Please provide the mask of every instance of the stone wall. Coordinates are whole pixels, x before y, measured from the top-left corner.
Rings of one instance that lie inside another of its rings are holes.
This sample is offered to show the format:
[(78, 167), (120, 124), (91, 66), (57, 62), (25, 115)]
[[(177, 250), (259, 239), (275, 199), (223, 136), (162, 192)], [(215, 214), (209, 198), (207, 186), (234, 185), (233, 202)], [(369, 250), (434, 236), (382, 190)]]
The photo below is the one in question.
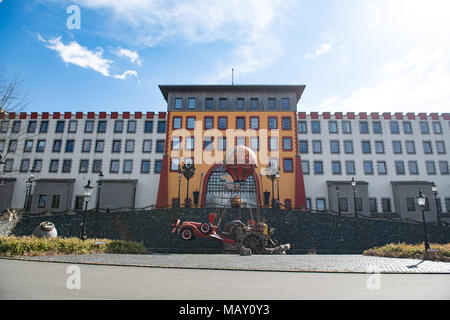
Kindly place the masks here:
[[(275, 228), (275, 237), (281, 244), (290, 243), (292, 247), (290, 253), (301, 253), (315, 252), (319, 254), (357, 254), (369, 248), (395, 242), (419, 243), (423, 242), (423, 225), (414, 223), (371, 220), (362, 218), (342, 217), (334, 215), (265, 209), (261, 209), (262, 218), (267, 220), (269, 226)], [(186, 242), (170, 233), (170, 226), (174, 218), (178, 217), (183, 221), (207, 222), (209, 209), (174, 209), (172, 210), (156, 210), (131, 213), (87, 213), (87, 233), (89, 237), (129, 240), (144, 242), (145, 246), (155, 252), (184, 253), (220, 253), (222, 249), (222, 243), (210, 240), (198, 239)], [(18, 222), (13, 231), (14, 235), (31, 235), (33, 229), (43, 221), (50, 221), (54, 223), (60, 236), (67, 237), (73, 236), (78, 237), (82, 230), (83, 215), (73, 215), (25, 217)], [(450, 243), (450, 228), (433, 225), (427, 225), (430, 242), (445, 243)], [(224, 214), (223, 221), (230, 221), (233, 217), (238, 217), (238, 212), (229, 210)], [(250, 217), (248, 210), (243, 210), (242, 216), (244, 222)]]

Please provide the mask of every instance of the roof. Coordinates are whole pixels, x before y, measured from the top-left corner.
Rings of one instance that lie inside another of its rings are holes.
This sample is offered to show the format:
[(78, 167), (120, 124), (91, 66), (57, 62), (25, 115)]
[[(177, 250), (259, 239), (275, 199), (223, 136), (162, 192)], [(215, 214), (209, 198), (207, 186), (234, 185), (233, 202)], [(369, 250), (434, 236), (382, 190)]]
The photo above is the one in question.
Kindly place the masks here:
[(158, 85), (166, 101), (168, 100), (168, 95), (170, 91), (182, 92), (203, 91), (201, 92), (214, 91), (222, 91), (249, 92), (258, 92), (263, 91), (278, 92), (295, 91), (297, 98), (297, 102), (301, 97), (303, 92), (306, 86), (304, 85)]

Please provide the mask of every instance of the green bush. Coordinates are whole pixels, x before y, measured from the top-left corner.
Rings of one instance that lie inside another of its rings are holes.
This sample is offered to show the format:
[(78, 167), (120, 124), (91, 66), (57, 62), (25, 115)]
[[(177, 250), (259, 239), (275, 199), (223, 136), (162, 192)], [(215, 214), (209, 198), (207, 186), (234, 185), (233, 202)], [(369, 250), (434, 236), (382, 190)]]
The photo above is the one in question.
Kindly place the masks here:
[[(9, 237), (0, 237), (0, 256), (8, 257), (21, 256), (60, 255), (83, 254), (99, 254), (104, 253), (127, 254), (143, 254), (147, 253), (145, 246), (141, 243), (125, 241), (102, 239), (89, 239), (85, 241), (77, 238), (57, 238), (51, 239), (31, 237), (19, 237), (11, 236)], [(97, 241), (102, 241), (106, 244), (98, 245), (94, 244)]]
[(438, 252), (425, 252), (424, 244), (412, 244), (398, 243), (396, 244), (388, 244), (384, 246), (372, 248), (364, 251), (362, 255), (371, 256), (376, 256), (398, 258), (405, 258), (420, 259), (437, 261), (450, 262), (450, 244), (430, 244), (430, 249), (438, 249)]

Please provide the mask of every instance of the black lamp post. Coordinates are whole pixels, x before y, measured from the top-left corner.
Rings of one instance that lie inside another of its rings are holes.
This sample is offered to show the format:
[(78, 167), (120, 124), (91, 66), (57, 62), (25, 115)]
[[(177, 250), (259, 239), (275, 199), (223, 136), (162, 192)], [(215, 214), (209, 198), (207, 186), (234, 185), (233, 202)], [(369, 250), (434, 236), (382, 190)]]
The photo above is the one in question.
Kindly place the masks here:
[(278, 175), (279, 178), (279, 168), (271, 165), (271, 166), (267, 168), (267, 172), (268, 172), (267, 176), (272, 182), (272, 208), (278, 207), (275, 200), (274, 183), (274, 182)]
[(30, 199), (32, 187), (35, 183), (34, 182), (34, 175), (30, 175), (26, 182), (26, 192), (24, 204), (24, 213), (28, 213), (30, 208)]
[(427, 252), (430, 248), (428, 241), (426, 225), (424, 212), (426, 204), (426, 198), (422, 191), (419, 191), (419, 195), (417, 199), (418, 204), (420, 209), (422, 213), (423, 221), (424, 232), (425, 248), (425, 252)]
[(340, 197), (340, 190), (338, 184), (336, 187), (337, 198), (338, 210), (338, 215), (341, 215)]
[(100, 171), (99, 176), (98, 175), (99, 179), (97, 182), (98, 187), (96, 203), (96, 212), (99, 212), (100, 200), (100, 196), (102, 185), (102, 180), (104, 176), (102, 171)]
[(434, 195), (436, 207), (437, 217), (438, 224), (441, 225), (440, 208), (438, 200), (438, 196), (437, 187), (433, 181), (433, 184), (431, 185), (431, 189)]
[(280, 201), (279, 185), (280, 179), (280, 172), (279, 167), (276, 175), (277, 187), (277, 200)]
[(356, 204), (356, 189), (357, 183), (354, 177), (352, 177), (351, 185), (353, 192), (354, 208), (354, 216), (357, 217), (358, 217), (357, 209)]
[(186, 163), (186, 161), (183, 165), (182, 170), (184, 176), (187, 180), (187, 187), (185, 203), (185, 207), (190, 208), (191, 206), (189, 195), (189, 183), (190, 179), (194, 176), (195, 172), (195, 167), (192, 162)]
[(180, 208), (181, 198), (181, 184), (182, 176), (183, 174), (180, 166), (179, 165), (178, 172), (178, 197), (177, 199), (176, 208)]
[(88, 202), (89, 202), (92, 195), (92, 192), (94, 187), (91, 186), (91, 182), (89, 179), (88, 182), (86, 186), (84, 186), (84, 195), (85, 207), (84, 214), (83, 229), (82, 234), (80, 238), (83, 240), (85, 240), (87, 239), (86, 230), (86, 219)]

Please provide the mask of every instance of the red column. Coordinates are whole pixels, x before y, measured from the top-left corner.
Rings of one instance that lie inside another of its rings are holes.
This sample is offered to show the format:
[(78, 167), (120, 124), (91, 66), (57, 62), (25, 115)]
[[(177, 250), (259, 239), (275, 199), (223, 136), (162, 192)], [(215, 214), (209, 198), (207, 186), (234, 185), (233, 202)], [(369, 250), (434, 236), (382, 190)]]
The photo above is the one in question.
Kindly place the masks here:
[(295, 159), (295, 209), (298, 210), (306, 211), (306, 195), (303, 175), (301, 163), (301, 158), (298, 154)]
[(168, 159), (169, 159), (168, 155), (164, 155), (163, 158), (162, 168), (161, 170), (158, 191), (156, 206), (157, 209), (167, 208), (169, 206), (168, 199), (168, 172), (169, 174), (168, 165)]

